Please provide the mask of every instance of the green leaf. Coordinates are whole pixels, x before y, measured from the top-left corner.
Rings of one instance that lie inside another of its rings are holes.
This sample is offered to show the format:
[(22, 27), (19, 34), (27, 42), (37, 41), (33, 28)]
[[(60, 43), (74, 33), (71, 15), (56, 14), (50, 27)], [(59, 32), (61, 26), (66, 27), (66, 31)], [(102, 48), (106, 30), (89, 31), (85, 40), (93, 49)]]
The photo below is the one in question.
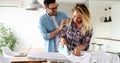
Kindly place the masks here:
[[(11, 30), (11, 28), (9, 28), (2, 23), (0, 23), (0, 48), (3, 46), (7, 46), (12, 50), (14, 50), (15, 46), (17, 42), (17, 39)], [(1, 52), (2, 52), (1, 48), (0, 51)]]

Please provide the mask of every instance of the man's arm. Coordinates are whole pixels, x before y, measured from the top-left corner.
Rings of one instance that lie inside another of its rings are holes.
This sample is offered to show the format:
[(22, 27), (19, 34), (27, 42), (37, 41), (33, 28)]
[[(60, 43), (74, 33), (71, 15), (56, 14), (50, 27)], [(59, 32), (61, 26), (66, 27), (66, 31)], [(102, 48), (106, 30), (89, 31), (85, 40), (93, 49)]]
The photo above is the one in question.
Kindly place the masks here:
[(66, 19), (63, 19), (59, 27), (54, 30), (54, 31), (50, 33), (50, 38), (52, 38), (56, 36), (62, 29), (66, 22)]

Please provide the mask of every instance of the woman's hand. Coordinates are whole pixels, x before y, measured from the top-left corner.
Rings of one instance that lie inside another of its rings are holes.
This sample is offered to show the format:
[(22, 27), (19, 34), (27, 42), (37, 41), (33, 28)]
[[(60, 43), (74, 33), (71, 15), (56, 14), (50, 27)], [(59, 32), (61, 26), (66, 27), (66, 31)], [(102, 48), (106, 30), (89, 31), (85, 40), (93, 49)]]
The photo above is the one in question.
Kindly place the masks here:
[(66, 40), (63, 38), (61, 38), (61, 44), (62, 46), (66, 45)]
[(78, 56), (80, 55), (80, 51), (81, 51), (79, 46), (77, 46), (73, 51), (73, 55)]
[(76, 57), (77, 56), (81, 55), (81, 51), (85, 49), (87, 47), (84, 45), (79, 45), (81, 46), (77, 46), (73, 51), (73, 53)]

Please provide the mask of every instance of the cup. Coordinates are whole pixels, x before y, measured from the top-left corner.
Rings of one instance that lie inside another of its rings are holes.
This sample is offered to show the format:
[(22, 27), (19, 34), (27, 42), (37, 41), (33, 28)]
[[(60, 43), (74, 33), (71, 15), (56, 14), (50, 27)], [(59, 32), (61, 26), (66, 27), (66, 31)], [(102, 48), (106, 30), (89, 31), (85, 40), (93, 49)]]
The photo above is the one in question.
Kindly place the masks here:
[(98, 51), (102, 51), (102, 48), (103, 44), (97, 44), (99, 48)]
[(96, 43), (91, 43), (92, 47), (92, 51), (95, 51), (95, 47)]

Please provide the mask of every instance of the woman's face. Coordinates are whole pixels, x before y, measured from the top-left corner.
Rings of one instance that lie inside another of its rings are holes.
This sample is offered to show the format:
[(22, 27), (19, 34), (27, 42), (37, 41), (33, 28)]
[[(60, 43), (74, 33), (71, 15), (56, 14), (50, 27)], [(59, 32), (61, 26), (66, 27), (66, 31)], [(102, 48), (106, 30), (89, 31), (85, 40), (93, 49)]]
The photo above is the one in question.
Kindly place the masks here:
[(74, 23), (80, 23), (82, 20), (81, 15), (75, 10), (73, 13), (73, 19)]

